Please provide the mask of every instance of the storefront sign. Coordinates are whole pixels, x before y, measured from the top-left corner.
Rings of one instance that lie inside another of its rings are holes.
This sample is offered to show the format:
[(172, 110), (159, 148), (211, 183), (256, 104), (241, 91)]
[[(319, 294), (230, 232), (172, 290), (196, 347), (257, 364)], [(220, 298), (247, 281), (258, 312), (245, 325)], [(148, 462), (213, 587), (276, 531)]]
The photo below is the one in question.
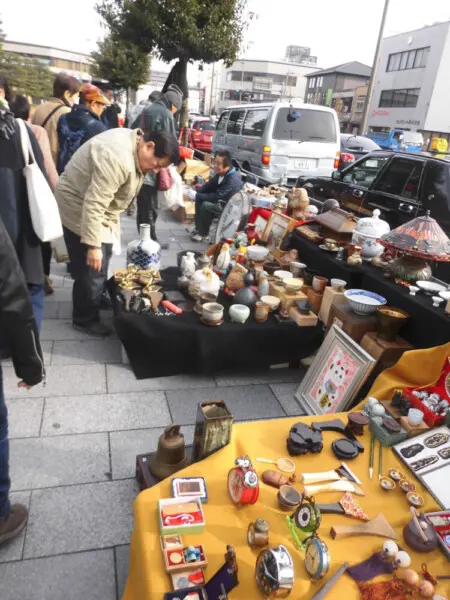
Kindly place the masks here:
[(389, 116), (390, 112), (388, 110), (382, 109), (373, 109), (372, 112), (371, 116)]
[(400, 125), (404, 126), (407, 125), (420, 126), (420, 120), (414, 120), (411, 119), (407, 120), (398, 120), (396, 121), (396, 125)]

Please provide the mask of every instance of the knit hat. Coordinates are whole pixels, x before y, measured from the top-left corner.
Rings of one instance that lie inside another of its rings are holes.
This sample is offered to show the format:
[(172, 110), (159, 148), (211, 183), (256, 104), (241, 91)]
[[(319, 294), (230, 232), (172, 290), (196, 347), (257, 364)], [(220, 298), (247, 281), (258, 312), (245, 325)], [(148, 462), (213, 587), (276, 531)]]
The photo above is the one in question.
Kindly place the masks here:
[(177, 111), (181, 109), (183, 100), (183, 93), (181, 89), (175, 84), (170, 84), (167, 90), (164, 94), (165, 99), (172, 105), (176, 107)]
[(110, 103), (109, 100), (104, 96), (99, 88), (91, 84), (87, 83), (82, 85), (80, 92), (83, 95), (81, 96), (84, 102), (98, 102), (103, 104), (109, 107)]

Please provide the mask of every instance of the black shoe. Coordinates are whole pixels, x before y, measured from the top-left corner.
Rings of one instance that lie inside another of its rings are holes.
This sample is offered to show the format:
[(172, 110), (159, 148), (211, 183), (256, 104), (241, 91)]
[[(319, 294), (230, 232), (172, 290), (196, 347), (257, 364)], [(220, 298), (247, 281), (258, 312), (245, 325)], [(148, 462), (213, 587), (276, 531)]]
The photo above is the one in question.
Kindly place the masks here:
[(168, 250), (169, 248), (169, 243), (160, 243), (161, 250)]
[(103, 294), (101, 298), (100, 303), (99, 309), (102, 310), (112, 310), (112, 303), (108, 295), (104, 294)]
[(86, 325), (80, 325), (73, 322), (73, 329), (84, 332), (91, 336), (98, 337), (106, 337), (112, 334), (112, 330), (101, 322), (97, 321)]

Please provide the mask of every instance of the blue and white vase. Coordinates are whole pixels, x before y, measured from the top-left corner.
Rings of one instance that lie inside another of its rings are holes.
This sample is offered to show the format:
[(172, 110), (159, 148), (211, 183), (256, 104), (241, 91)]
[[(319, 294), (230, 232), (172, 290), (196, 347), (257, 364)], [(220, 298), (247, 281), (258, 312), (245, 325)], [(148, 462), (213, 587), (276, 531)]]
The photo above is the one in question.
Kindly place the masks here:
[(127, 265), (132, 264), (140, 268), (145, 270), (149, 269), (160, 270), (161, 258), (161, 248), (158, 242), (151, 239), (150, 232), (150, 224), (140, 224), (140, 235), (139, 239), (133, 241), (128, 244), (127, 251)]

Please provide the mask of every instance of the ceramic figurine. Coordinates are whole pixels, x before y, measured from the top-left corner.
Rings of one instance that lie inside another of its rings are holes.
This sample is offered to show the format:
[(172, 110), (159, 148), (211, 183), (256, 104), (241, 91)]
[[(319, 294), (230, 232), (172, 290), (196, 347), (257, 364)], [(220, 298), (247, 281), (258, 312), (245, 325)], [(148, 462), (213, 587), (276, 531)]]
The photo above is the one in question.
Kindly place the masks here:
[(228, 244), (224, 242), (221, 249), (215, 265), (218, 268), (223, 271), (225, 271), (228, 269), (231, 259), (230, 252), (230, 248)]
[(359, 246), (355, 246), (353, 254), (347, 259), (347, 263), (350, 265), (358, 265), (362, 264), (362, 255), (361, 257), (362, 248)]
[(318, 209), (315, 205), (311, 205), (311, 203), (305, 210), (304, 214), (304, 218), (307, 219), (311, 219), (318, 214)]
[(211, 261), (210, 257), (205, 254), (204, 254), (197, 259), (197, 269), (200, 270), (211, 266)]
[(217, 274), (216, 274), (209, 268), (204, 268), (204, 269), (195, 271), (189, 283), (188, 290), (189, 295), (193, 298), (196, 299), (200, 292), (200, 287), (204, 293), (205, 292), (213, 294), (217, 297), (220, 287), (220, 280)]
[(257, 299), (256, 295), (251, 288), (254, 283), (254, 276), (249, 271), (243, 278), (244, 287), (239, 290), (236, 294), (233, 300), (233, 304), (242, 304), (251, 307), (256, 303)]
[(269, 295), (269, 287), (268, 276), (266, 272), (262, 271), (259, 276), (258, 289), (258, 293), (260, 298), (263, 296)]
[(232, 292), (236, 292), (244, 287), (243, 277), (247, 273), (247, 269), (240, 264), (236, 264), (232, 269), (229, 274), (226, 280), (226, 287)]
[(182, 275), (183, 276), (189, 279), (193, 276), (196, 270), (197, 266), (194, 253), (192, 252), (187, 252), (182, 258), (181, 263), (181, 267), (180, 267)]
[(153, 269), (159, 271), (160, 269), (161, 255), (161, 248), (158, 242), (151, 239), (150, 232), (150, 224), (141, 224), (139, 230), (139, 239), (133, 241), (128, 244), (127, 251), (127, 264), (132, 264), (144, 270)]
[(250, 244), (254, 241), (256, 242), (259, 238), (258, 234), (255, 230), (255, 224), (250, 222), (247, 226), (247, 230), (246, 232), (249, 245)]
[(235, 238), (234, 245), (237, 249), (241, 246), (245, 246), (245, 248), (248, 244), (248, 239), (246, 233), (242, 232), (239, 232), (236, 236)]

